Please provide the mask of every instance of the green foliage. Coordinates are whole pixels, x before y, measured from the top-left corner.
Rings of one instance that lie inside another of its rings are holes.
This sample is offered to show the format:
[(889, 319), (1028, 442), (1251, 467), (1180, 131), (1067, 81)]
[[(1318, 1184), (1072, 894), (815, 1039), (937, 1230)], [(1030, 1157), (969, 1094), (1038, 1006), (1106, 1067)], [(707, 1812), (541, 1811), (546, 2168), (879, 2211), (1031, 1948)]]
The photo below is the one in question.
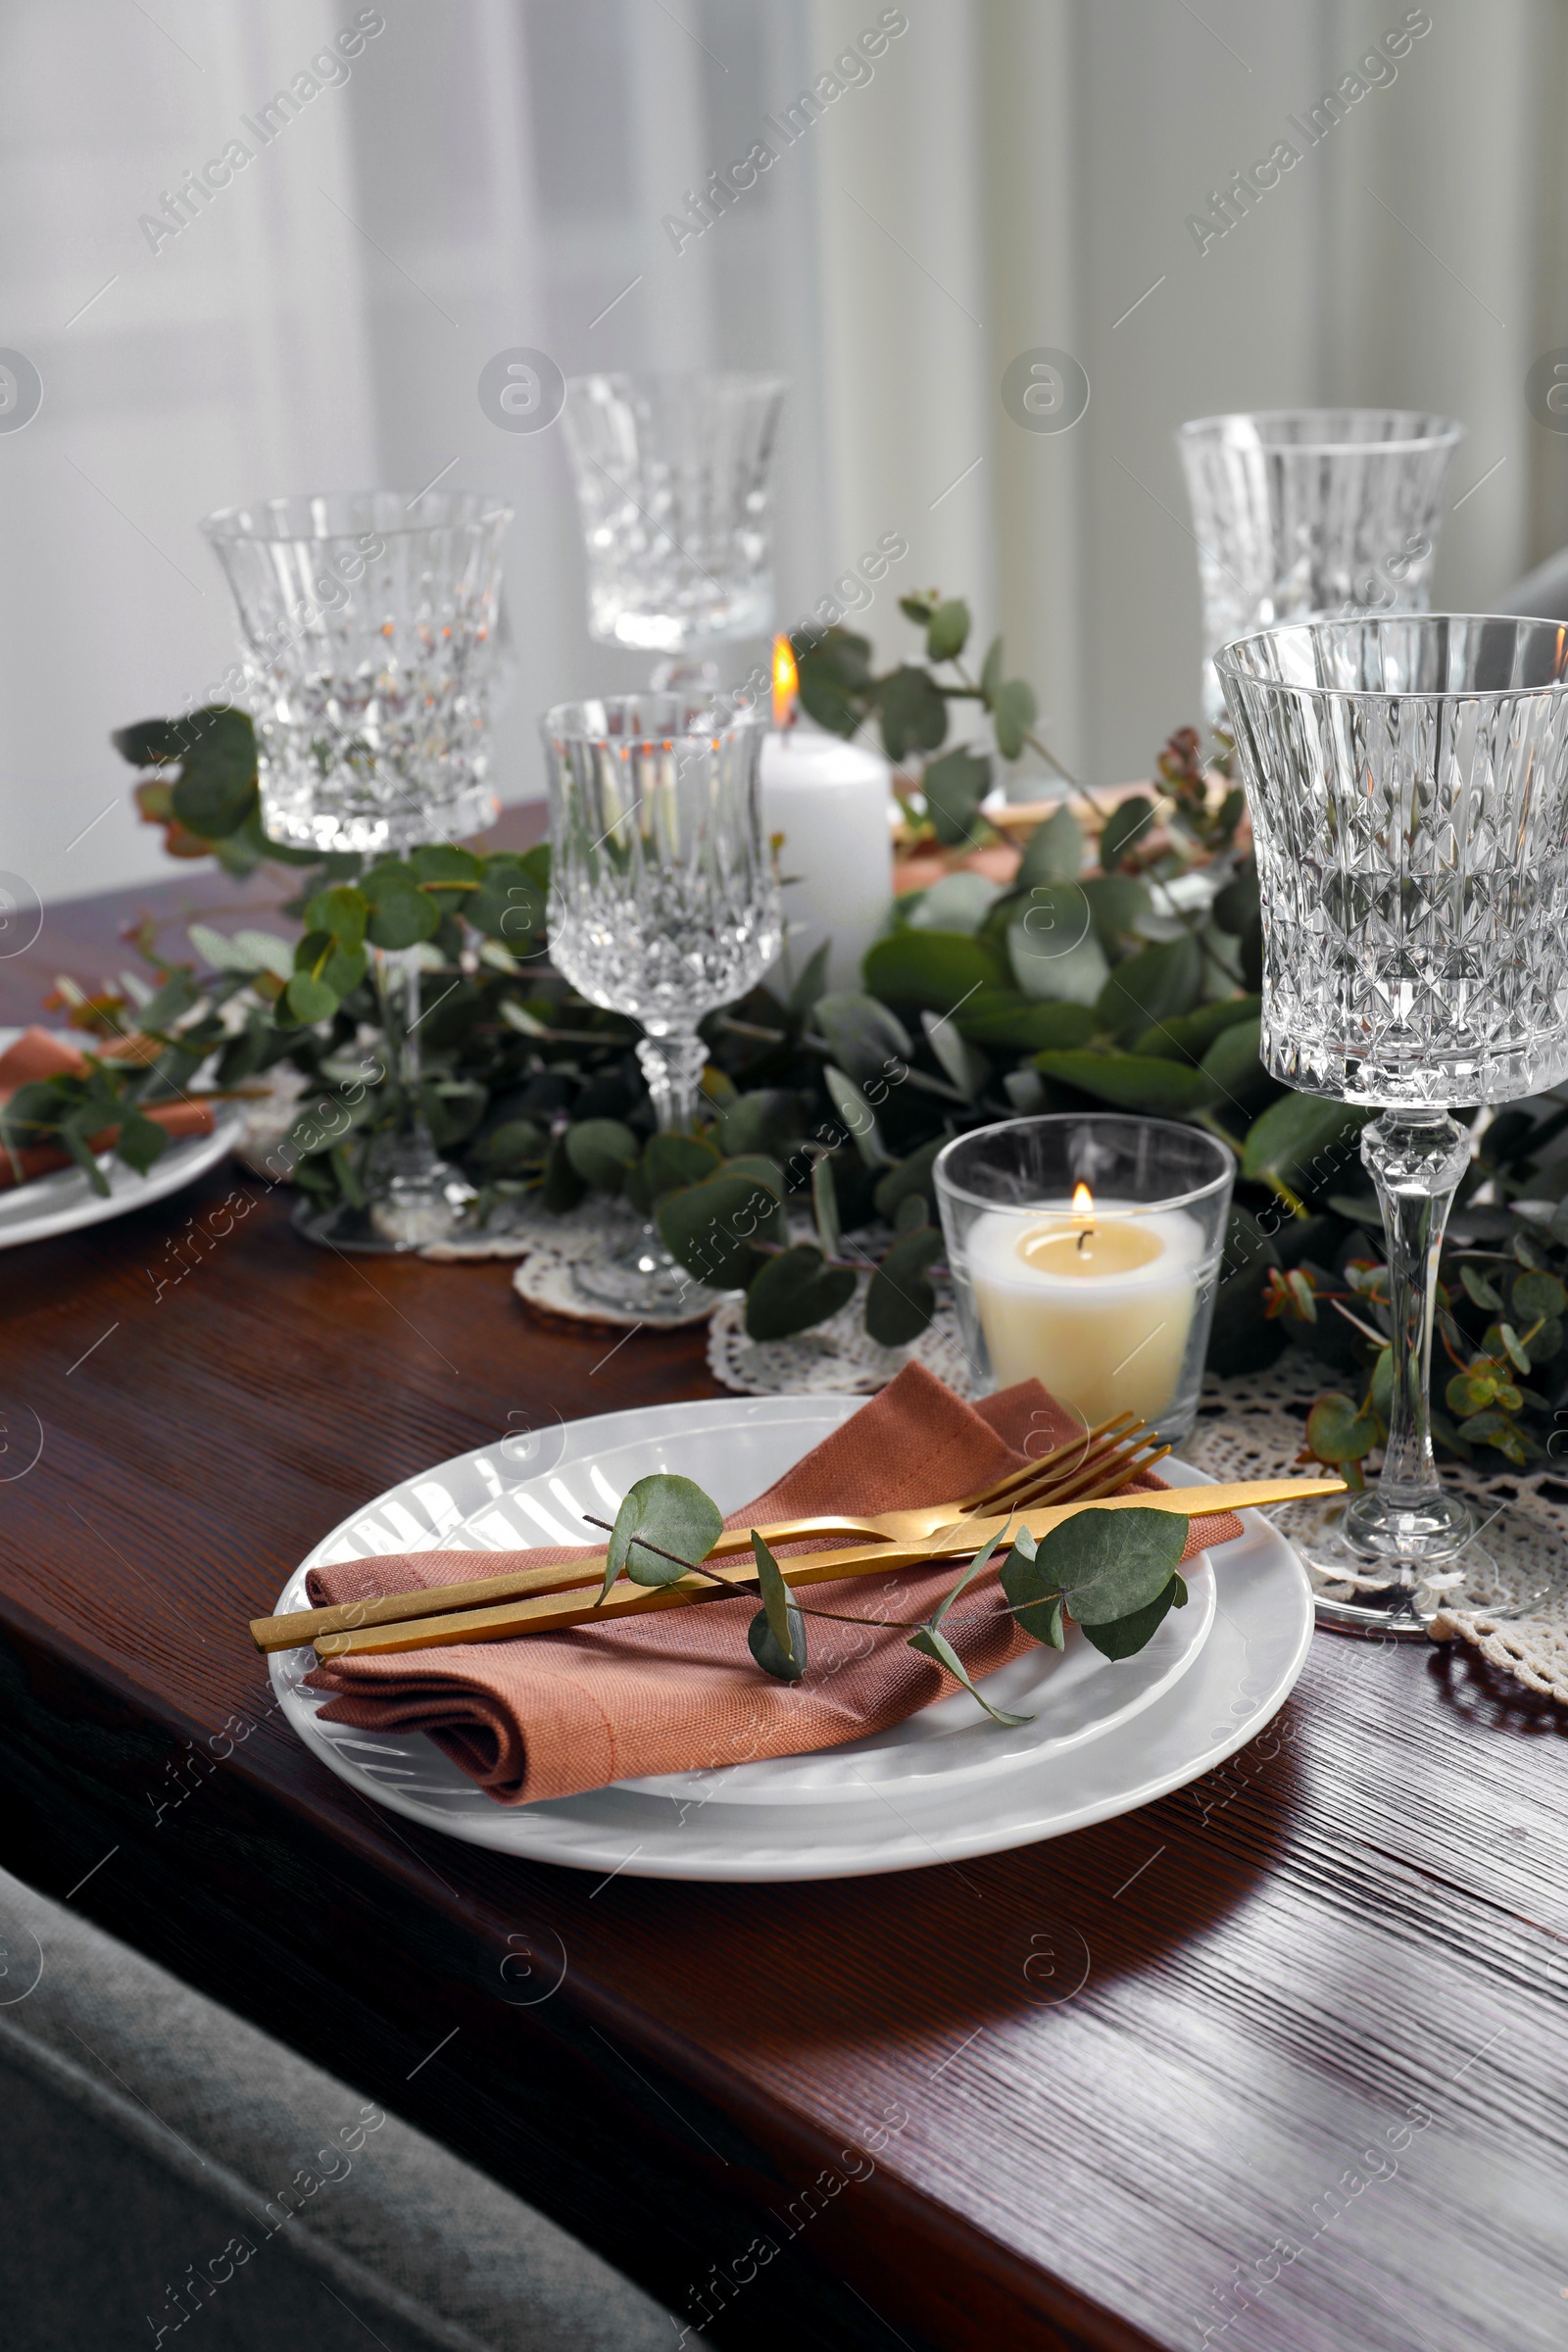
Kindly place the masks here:
[(722, 1530), (722, 1516), (709, 1495), (691, 1480), (674, 1474), (661, 1473), (642, 1478), (631, 1487), (619, 1507), (609, 1544), (603, 1596), (622, 1573), (638, 1584), (655, 1587), (670, 1584), (706, 1558)]
[(749, 1337), (758, 1341), (779, 1340), (808, 1329), (840, 1311), (857, 1293), (857, 1276), (852, 1268), (827, 1265), (822, 1249), (810, 1244), (797, 1244), (767, 1258), (747, 1292), (746, 1328)]
[(977, 989), (1005, 987), (1007, 975), (994, 951), (979, 939), (964, 934), (906, 929), (875, 943), (865, 956), (862, 969), (867, 992), (887, 1003), (943, 1013), (951, 1012)]
[(935, 1294), (926, 1272), (942, 1254), (944, 1246), (940, 1230), (924, 1224), (903, 1233), (875, 1269), (867, 1294), (865, 1318), (868, 1335), (885, 1348), (906, 1345), (927, 1327), (935, 1310)]
[(1078, 1622), (1090, 1642), (1111, 1659), (1129, 1656), (1146, 1645), (1172, 1605), (1186, 1605), (1187, 1590), (1177, 1570), (1191, 1522), (1180, 1513), (1135, 1507), (1123, 1510), (1087, 1509), (1058, 1524), (1038, 1546), (1024, 1535), (1016, 1541), (1000, 1574), (1004, 1591), (1022, 1628), (1048, 1646), (1062, 1647), (1064, 1612)]
[(808, 1665), (807, 1633), (803, 1611), (793, 1597), (770, 1548), (754, 1529), (751, 1538), (763, 1606), (748, 1627), (748, 1644), (757, 1663), (776, 1678), (791, 1683), (802, 1680)]

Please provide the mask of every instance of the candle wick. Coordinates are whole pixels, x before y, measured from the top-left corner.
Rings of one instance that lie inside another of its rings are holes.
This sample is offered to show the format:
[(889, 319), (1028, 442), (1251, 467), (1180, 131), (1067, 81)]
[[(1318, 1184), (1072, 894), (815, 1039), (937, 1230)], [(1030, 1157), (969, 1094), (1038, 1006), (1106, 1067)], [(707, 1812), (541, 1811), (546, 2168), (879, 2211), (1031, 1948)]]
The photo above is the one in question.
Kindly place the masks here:
[(1087, 1243), (1093, 1232), (1094, 1228), (1090, 1226), (1081, 1231), (1077, 1238), (1077, 1249), (1080, 1253), (1084, 1250)]

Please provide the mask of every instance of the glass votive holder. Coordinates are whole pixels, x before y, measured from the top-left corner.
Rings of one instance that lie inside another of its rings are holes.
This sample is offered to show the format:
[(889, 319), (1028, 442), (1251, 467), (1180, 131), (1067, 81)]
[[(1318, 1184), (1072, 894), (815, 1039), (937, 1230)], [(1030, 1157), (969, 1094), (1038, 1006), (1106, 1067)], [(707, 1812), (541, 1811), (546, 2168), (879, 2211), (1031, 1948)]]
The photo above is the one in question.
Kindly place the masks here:
[(1033, 1376), (1091, 1429), (1122, 1412), (1138, 1415), (1167, 1443), (1186, 1437), (1196, 1415), (1236, 1169), (1233, 1152), (1201, 1130), (1172, 1122), (1118, 1114), (1065, 1113), (1005, 1121), (955, 1139), (935, 1159), (935, 1187), (966, 1351), (985, 1384), (995, 1390)]

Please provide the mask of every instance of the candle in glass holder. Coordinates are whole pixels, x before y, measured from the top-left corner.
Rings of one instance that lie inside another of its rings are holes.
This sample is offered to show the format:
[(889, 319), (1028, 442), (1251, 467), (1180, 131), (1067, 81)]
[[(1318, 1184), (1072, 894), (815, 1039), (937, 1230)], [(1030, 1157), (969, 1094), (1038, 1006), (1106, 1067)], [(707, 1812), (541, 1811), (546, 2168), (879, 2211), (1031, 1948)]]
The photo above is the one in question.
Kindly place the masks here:
[(1204, 1233), (1198, 1219), (1180, 1208), (1150, 1210), (1118, 1198), (1096, 1201), (1082, 1183), (1070, 1202), (1043, 1203), (1038, 1211), (993, 1210), (979, 1215), (966, 1237), (969, 1279), (995, 1380), (1002, 1387), (1033, 1376), (1094, 1425), (1125, 1410), (1155, 1424), (1171, 1404), (1181, 1381), (1205, 1254)]
[(797, 668), (789, 639), (781, 636), (774, 645), (773, 728), (762, 745), (760, 776), (764, 829), (783, 838), (777, 858), (788, 936), (783, 955), (788, 986), (824, 940), (829, 941), (828, 989), (859, 990), (861, 959), (883, 927), (892, 899), (891, 786), (887, 760), (799, 718)]

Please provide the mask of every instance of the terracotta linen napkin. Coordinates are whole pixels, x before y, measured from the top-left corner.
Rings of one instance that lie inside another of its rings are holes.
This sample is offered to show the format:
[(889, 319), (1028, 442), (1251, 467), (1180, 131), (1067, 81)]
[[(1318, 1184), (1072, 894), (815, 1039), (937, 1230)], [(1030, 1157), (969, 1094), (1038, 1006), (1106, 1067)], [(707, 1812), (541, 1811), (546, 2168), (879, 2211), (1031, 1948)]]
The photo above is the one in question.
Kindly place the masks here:
[[(83, 1075), (86, 1066), (83, 1054), (71, 1041), (36, 1026), (27, 1028), (0, 1056), (0, 1107), (24, 1085), (61, 1075)], [(211, 1105), (201, 1101), (177, 1101), (147, 1107), (146, 1115), (167, 1130), (172, 1141), (213, 1132), (214, 1117)], [(48, 1145), (23, 1148), (14, 1155), (21, 1170), (20, 1178), (8, 1152), (0, 1149), (0, 1190), (74, 1164), (69, 1153)], [(110, 1127), (89, 1140), (94, 1152), (109, 1150), (119, 1134), (119, 1127)], [(117, 1058), (111, 1052), (104, 1058)]]
[[(933, 1567), (811, 1588), (808, 1604), (857, 1619), (852, 1625), (808, 1618), (808, 1667), (804, 1682), (788, 1686), (760, 1672), (746, 1646), (746, 1628), (760, 1605), (754, 1594), (515, 1641), (339, 1659), (311, 1672), (308, 1683), (331, 1693), (326, 1718), (366, 1730), (422, 1730), (497, 1802), (518, 1804), (566, 1795), (623, 1779), (823, 1749), (886, 1728), (955, 1689), (950, 1677), (907, 1647), (907, 1631), (864, 1623), (870, 1617), (921, 1620), (962, 1572), (951, 1561)], [(969, 1407), (918, 1364), (907, 1364), (893, 1383), (726, 1524), (734, 1527), (820, 1509), (885, 1510), (961, 1494), (1067, 1440), (1082, 1426), (1031, 1380)], [(341, 1563), (311, 1572), (311, 1601), (322, 1605), (577, 1557), (572, 1547), (514, 1553), (429, 1552)], [(1031, 1644), (1004, 1611), (1000, 1585), (986, 1578), (965, 1596), (945, 1629), (972, 1676), (982, 1676)], [(1186, 1556), (1242, 1533), (1240, 1521), (1228, 1514), (1193, 1521)]]

